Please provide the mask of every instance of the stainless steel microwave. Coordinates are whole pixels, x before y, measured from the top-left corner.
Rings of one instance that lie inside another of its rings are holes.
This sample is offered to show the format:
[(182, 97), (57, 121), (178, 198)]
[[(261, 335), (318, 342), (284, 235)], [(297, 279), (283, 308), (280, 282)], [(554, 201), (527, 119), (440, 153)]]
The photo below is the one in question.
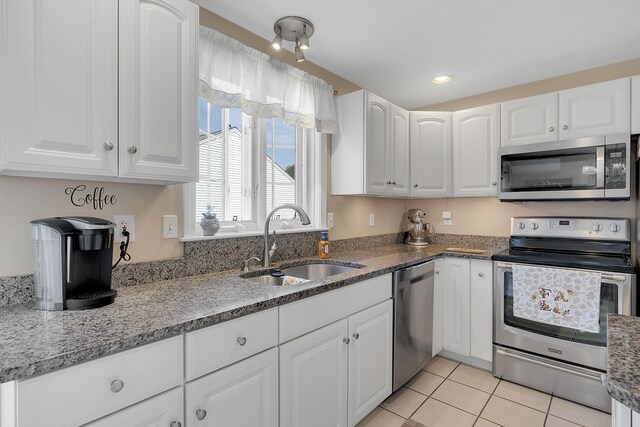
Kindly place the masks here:
[(587, 199), (628, 200), (630, 196), (630, 164), (631, 138), (629, 133), (605, 136), (581, 138), (571, 140), (502, 147), (499, 150), (500, 179), (499, 198), (505, 201), (565, 200)]

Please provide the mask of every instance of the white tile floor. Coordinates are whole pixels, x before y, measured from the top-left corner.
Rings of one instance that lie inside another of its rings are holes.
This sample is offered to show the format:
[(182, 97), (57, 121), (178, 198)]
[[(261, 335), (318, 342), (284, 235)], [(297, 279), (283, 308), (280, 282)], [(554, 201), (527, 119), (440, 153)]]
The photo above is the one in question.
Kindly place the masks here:
[(512, 427), (611, 427), (611, 415), (493, 377), (489, 372), (436, 356), (430, 364), (403, 387), (397, 391), (356, 426), (361, 427), (493, 427), (497, 426)]

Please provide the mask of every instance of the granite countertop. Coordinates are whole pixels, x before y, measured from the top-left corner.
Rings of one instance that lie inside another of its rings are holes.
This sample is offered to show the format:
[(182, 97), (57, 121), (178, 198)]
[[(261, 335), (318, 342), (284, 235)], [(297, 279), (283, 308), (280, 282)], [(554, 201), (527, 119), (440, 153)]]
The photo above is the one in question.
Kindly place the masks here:
[(640, 318), (626, 315), (610, 314), (608, 318), (607, 338), (608, 342), (608, 361), (607, 390), (612, 397), (635, 411), (640, 413), (640, 377), (636, 371), (640, 365)]
[[(354, 263), (365, 264), (364, 268), (291, 287), (278, 287), (256, 284), (239, 277), (239, 270), (233, 270), (185, 278), (118, 288), (118, 296), (112, 305), (85, 311), (36, 311), (33, 303), (8, 306), (0, 310), (0, 382), (23, 379), (80, 363), (221, 322), (358, 282), (443, 255), (487, 259), (504, 248), (487, 246), (484, 254), (449, 253), (444, 250), (451, 245), (436, 244), (425, 247), (415, 247), (399, 244), (364, 249), (352, 249), (335, 252), (330, 262)], [(319, 258), (306, 258), (282, 262), (278, 265), (284, 267)]]

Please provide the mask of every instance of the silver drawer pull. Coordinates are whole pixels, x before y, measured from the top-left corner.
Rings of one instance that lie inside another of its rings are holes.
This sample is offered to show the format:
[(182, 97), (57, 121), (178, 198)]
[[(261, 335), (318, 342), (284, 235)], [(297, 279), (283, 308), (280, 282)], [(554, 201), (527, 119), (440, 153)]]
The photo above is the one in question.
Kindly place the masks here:
[(356, 333), (353, 334), (353, 338), (358, 339), (359, 339), (360, 335), (360, 334), (356, 332)]
[(202, 420), (206, 417), (207, 413), (207, 411), (202, 409), (198, 409), (197, 411), (196, 409), (196, 416), (198, 420)]
[(343, 338), (343, 341), (345, 344), (349, 344), (350, 342), (350, 338)]
[(549, 132), (553, 132), (555, 130), (553, 126), (551, 127), (549, 127)]
[(562, 126), (562, 130), (567, 130), (568, 128), (568, 124), (567, 126), (566, 124)]
[(247, 338), (245, 337), (239, 337), (238, 336), (237, 341), (240, 346), (244, 346), (246, 344), (247, 340)]
[(113, 393), (117, 393), (121, 391), (124, 387), (124, 382), (121, 380), (115, 380), (111, 382), (110, 388)]
[(482, 278), (483, 276), (484, 278), (484, 275), (481, 271), (480, 273), (479, 271), (478, 276)]
[(173, 421), (170, 423), (170, 427), (182, 427), (182, 423), (178, 421)]

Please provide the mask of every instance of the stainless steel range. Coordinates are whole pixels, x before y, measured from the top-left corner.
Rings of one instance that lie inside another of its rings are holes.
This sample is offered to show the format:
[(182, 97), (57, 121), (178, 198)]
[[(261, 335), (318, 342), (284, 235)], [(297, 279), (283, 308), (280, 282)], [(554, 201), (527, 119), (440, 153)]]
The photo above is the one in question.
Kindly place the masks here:
[[(494, 325), (493, 374), (499, 377), (605, 411), (610, 412), (611, 404), (604, 382), (607, 366), (607, 313), (636, 314), (635, 268), (631, 259), (631, 232), (629, 219), (596, 218), (520, 217), (512, 218), (510, 248), (506, 251), (494, 256)], [(555, 269), (588, 271), (601, 274), (599, 332), (591, 332), (534, 321), (514, 315), (513, 268), (519, 265), (533, 265)]]

